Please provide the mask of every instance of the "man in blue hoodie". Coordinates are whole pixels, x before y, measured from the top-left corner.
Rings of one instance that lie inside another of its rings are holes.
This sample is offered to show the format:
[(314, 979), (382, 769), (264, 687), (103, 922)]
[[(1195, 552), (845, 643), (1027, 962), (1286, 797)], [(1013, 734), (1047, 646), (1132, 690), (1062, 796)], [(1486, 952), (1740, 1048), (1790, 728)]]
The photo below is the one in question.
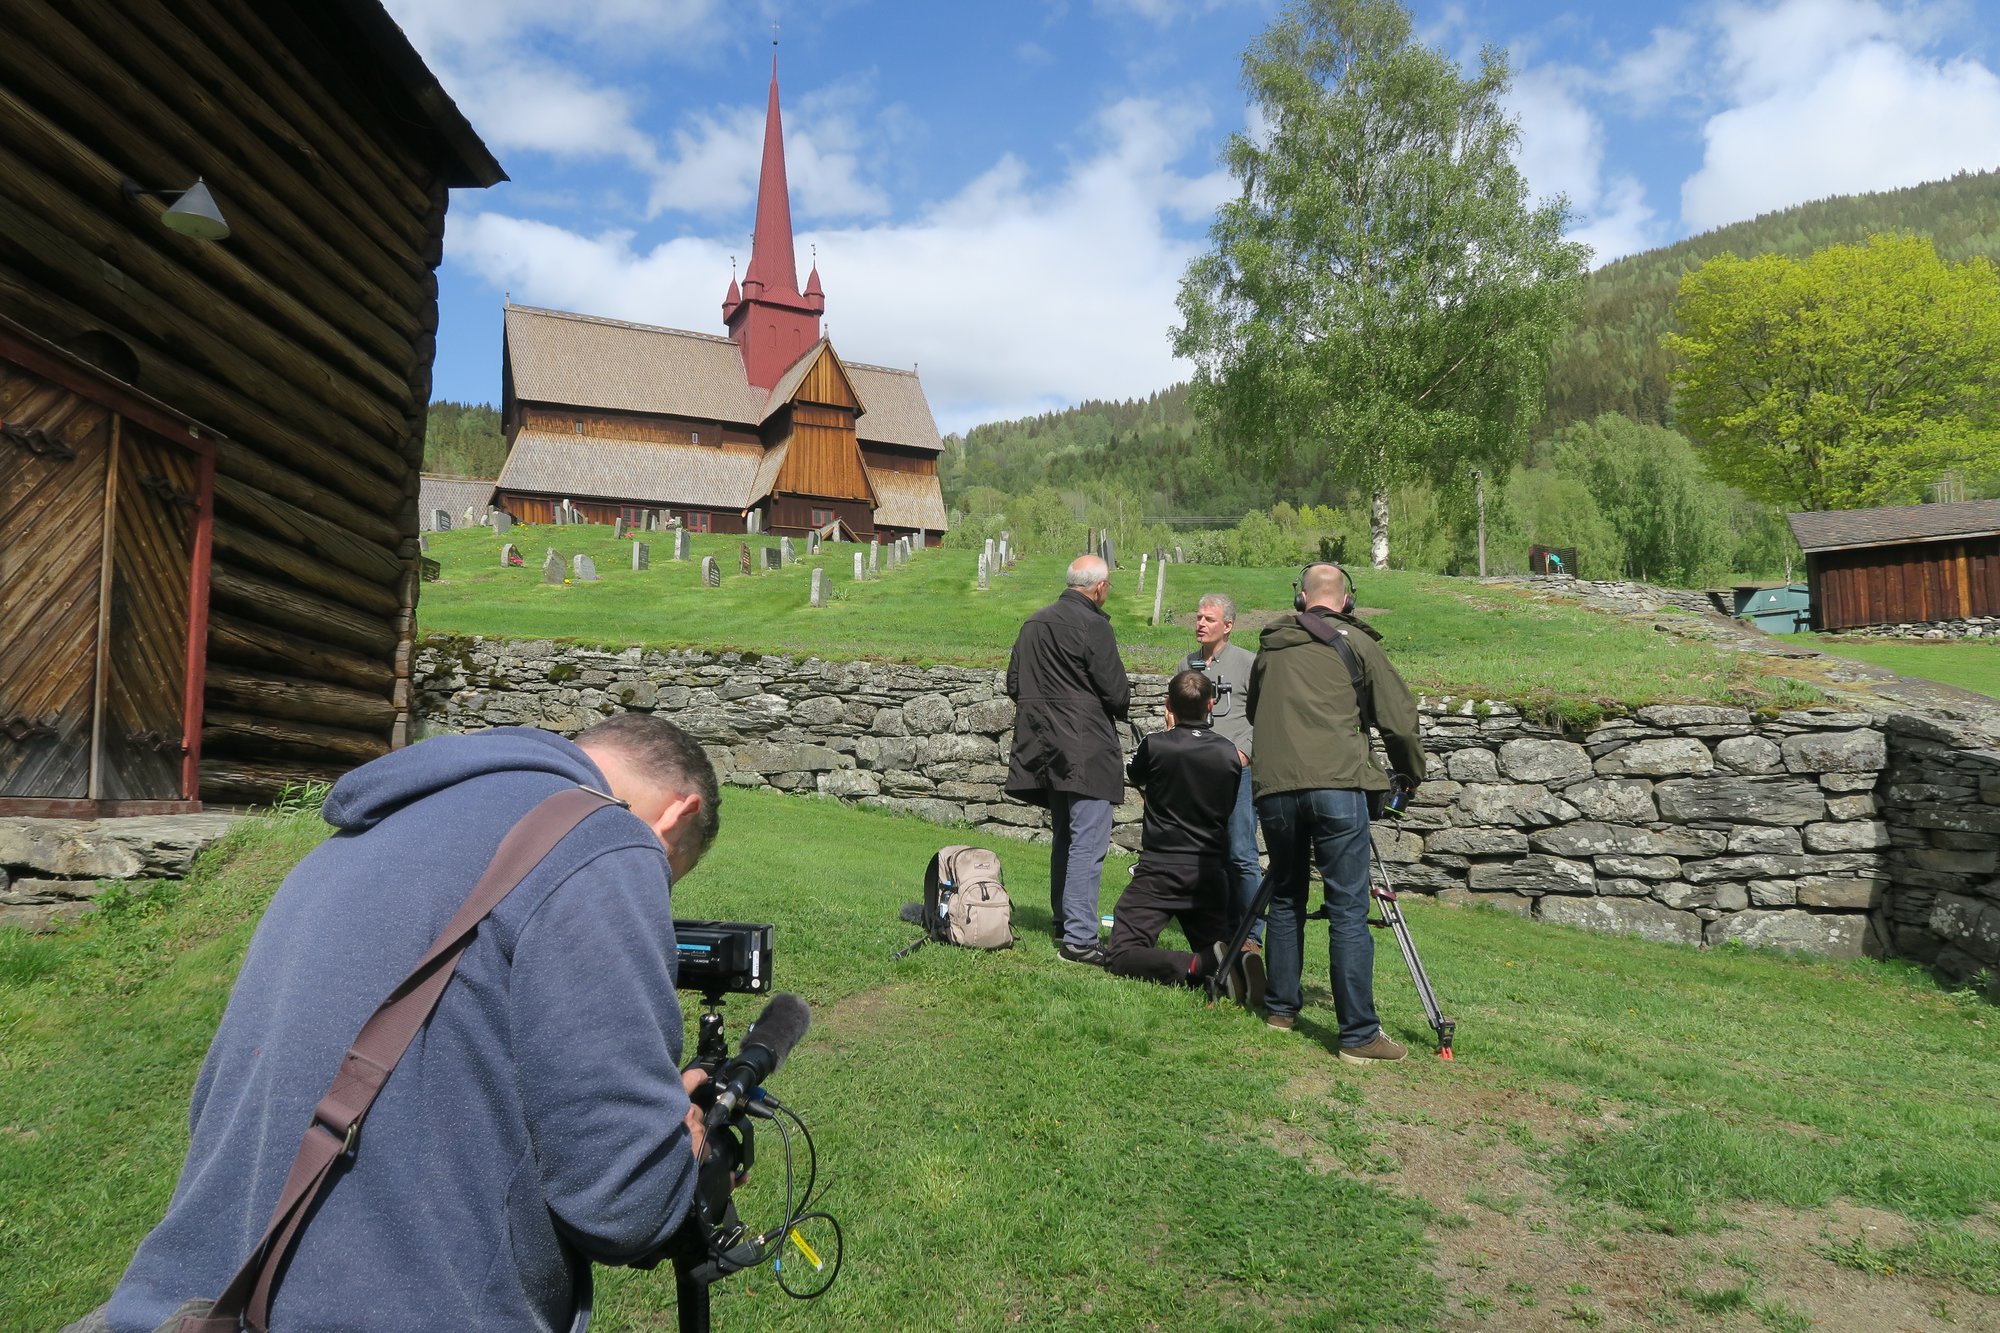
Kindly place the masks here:
[(686, 1095), (702, 1076), (679, 1071), (684, 1028), (675, 990), (676, 950), (668, 890), (692, 869), (718, 832), (717, 779), (702, 749), (669, 722), (628, 713), (586, 729), (574, 742), (525, 727), (434, 739), (367, 764), (335, 784), (323, 811), (337, 831), (285, 879), (260, 922), (192, 1096), (190, 1149), (166, 1216), (142, 1243), (104, 1313), (111, 1330), (151, 1330), (189, 1299), (216, 1297), (260, 1238), (310, 1115), (363, 1021), (421, 957), (469, 893), (507, 831), (544, 797), (583, 785), (625, 801), (586, 817), (482, 923), (436, 1008), (375, 1101), (352, 1164), (338, 1169), (286, 1267), (272, 1307), (272, 1326), (284, 1332), (465, 1329), (493, 1333), (567, 1328), (587, 1287), (587, 1265), (657, 1262), (691, 1202), (700, 1122)]

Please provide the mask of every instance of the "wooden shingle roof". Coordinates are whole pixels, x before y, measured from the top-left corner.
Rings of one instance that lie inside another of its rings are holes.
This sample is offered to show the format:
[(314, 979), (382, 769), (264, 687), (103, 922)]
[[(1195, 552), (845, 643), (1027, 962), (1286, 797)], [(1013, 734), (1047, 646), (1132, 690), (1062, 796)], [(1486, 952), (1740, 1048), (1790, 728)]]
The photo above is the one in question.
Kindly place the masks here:
[(420, 476), (418, 508), (419, 526), (426, 527), (433, 510), (443, 510), (449, 514), (454, 525), (462, 524), (465, 508), (472, 507), (482, 516), (494, 495), (496, 483), (491, 479), (479, 480), (424, 474)]
[(1788, 514), (1787, 519), (1802, 549), (1807, 553), (1933, 541), (2000, 533), (2000, 499), (1962, 502)]
[(499, 481), (501, 489), (578, 498), (601, 498), (738, 510), (749, 506), (753, 482), (763, 461), (763, 451), (755, 446), (721, 446), (633, 441), (524, 429), (518, 434)]
[(883, 525), (941, 532), (946, 529), (947, 519), (942, 499), (939, 479), (935, 476), (875, 468), (865, 468), (867, 478), (877, 497), (876, 522)]
[[(661, 414), (754, 428), (788, 399), (825, 340), (805, 352), (770, 393), (749, 386), (737, 346), (727, 337), (511, 304), (505, 314), (506, 353), (517, 400), (594, 409)], [(864, 409), (856, 429), (860, 441), (939, 452), (943, 444), (916, 372), (842, 361)]]

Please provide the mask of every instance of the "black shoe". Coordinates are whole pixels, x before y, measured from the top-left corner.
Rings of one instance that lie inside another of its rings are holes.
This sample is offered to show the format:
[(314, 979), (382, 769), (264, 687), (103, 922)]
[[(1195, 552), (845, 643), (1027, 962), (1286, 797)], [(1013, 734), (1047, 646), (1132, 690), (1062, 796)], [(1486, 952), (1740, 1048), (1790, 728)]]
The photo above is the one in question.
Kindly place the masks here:
[(1253, 939), (1246, 943), (1239, 965), (1244, 978), (1245, 997), (1243, 1003), (1248, 1007), (1262, 1005), (1267, 987), (1267, 974), (1261, 949)]
[(1102, 967), (1106, 961), (1106, 954), (1103, 948), (1097, 945), (1075, 946), (1065, 943), (1058, 948), (1058, 957), (1066, 962)]

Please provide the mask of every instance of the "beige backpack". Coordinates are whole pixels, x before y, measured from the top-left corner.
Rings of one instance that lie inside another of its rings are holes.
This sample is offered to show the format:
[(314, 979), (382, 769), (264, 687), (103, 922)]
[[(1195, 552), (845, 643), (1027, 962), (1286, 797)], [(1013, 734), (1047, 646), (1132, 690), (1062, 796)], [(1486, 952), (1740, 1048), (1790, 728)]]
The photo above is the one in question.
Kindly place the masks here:
[(926, 867), (924, 902), (907, 906), (903, 915), (925, 929), (925, 937), (895, 956), (899, 958), (929, 940), (978, 949), (1004, 949), (1015, 943), (1011, 925), (1011, 901), (1003, 885), (999, 856), (990, 849), (959, 845), (943, 847)]

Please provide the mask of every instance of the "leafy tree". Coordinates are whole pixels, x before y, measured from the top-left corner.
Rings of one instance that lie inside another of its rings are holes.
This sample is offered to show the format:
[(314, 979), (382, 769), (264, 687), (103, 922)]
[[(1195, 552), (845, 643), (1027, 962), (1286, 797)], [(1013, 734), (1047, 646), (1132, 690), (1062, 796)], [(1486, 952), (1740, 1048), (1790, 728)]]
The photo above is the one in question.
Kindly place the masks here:
[(1738, 543), (1732, 519), (1737, 497), (1726, 486), (1708, 476), (1689, 441), (1677, 432), (1607, 412), (1592, 422), (1568, 427), (1556, 437), (1552, 464), (1558, 472), (1582, 480), (1602, 518), (1616, 534), (1623, 551), (1623, 574), (1649, 581), (1694, 586), (1726, 576)]
[(2000, 276), (1989, 259), (1943, 262), (1928, 237), (1880, 234), (1861, 246), (1834, 245), (1801, 262), (1778, 255), (1716, 257), (1683, 279), (1677, 313), (1684, 331), (1665, 340), (1679, 358), (1677, 411), (1682, 425), (1704, 449), (1710, 469), (1757, 499), (1814, 510), (1917, 501), (1939, 473), (1951, 467), (1991, 468), (2000, 454), (2000, 438), (1990, 426), (2000, 399)]
[(1329, 472), (1371, 493), (1371, 556), (1377, 568), (1388, 565), (1389, 492), (1396, 483), (1422, 477), (1455, 487), (1472, 466), (1500, 467), (1518, 457), (1539, 404), (1546, 360), (1580, 291), (1587, 249), (1560, 239), (1568, 208), (1561, 199), (1532, 208), (1514, 159), (1519, 130), (1501, 107), (1509, 76), (1502, 52), (1485, 50), (1477, 74), (1465, 78), (1449, 57), (1412, 42), (1410, 15), (1394, 0), (1296, 0), (1244, 55), (1244, 84), (1262, 119), (1262, 133), (1232, 135), (1223, 155), (1242, 192), (1217, 212), (1210, 252), (1193, 261), (1183, 279), (1174, 349), (1196, 363), (1190, 401), (1213, 439), (1239, 441), (1241, 459), (1268, 477), (1310, 469)]

